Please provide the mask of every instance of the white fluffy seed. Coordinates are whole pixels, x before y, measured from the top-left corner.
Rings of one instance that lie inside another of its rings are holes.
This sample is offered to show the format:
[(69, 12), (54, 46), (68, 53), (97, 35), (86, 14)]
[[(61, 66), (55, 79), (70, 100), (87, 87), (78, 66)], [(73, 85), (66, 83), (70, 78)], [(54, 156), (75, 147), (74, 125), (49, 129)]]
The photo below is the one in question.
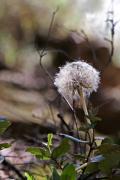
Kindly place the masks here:
[(87, 63), (83, 61), (75, 61), (77, 62), (68, 63), (62, 67), (60, 69), (59, 73), (57, 73), (55, 77), (54, 84), (58, 89), (58, 92), (66, 98), (72, 106), (73, 101), (74, 97), (76, 100), (78, 96), (79, 96), (76, 90), (77, 90), (78, 87), (79, 89), (82, 87), (84, 95), (85, 96), (89, 97), (92, 92), (95, 91), (96, 93), (100, 80), (99, 73), (97, 70)]

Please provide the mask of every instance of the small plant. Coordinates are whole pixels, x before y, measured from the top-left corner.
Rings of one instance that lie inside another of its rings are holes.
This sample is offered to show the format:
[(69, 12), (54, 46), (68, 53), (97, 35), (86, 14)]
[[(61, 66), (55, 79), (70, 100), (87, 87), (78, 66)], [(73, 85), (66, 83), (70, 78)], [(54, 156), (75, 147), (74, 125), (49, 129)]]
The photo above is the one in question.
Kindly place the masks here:
[[(39, 159), (46, 160), (49, 162), (48, 165), (50, 169), (51, 173), (47, 174), (45, 178), (51, 180), (74, 180), (78, 179), (82, 180), (107, 179), (115, 179), (119, 178), (118, 173), (120, 170), (120, 147), (118, 144), (114, 144), (112, 140), (109, 138), (96, 137), (95, 131), (96, 125), (101, 120), (96, 113), (96, 109), (91, 110), (87, 108), (86, 98), (87, 100), (93, 91), (97, 91), (98, 86), (100, 81), (99, 72), (94, 68), (90, 65), (85, 62), (81, 61), (76, 62), (68, 63), (60, 69), (60, 72), (56, 75), (54, 83), (62, 97), (67, 101), (74, 115), (76, 127), (73, 126), (72, 132), (76, 132), (71, 135), (68, 130), (68, 134), (64, 133), (57, 134), (62, 138), (56, 147), (54, 142), (54, 138), (53, 134), (48, 134), (48, 139), (47, 143), (43, 143), (43, 147), (31, 147), (26, 150), (30, 152), (34, 155)], [(85, 118), (86, 120), (84, 124), (78, 121), (78, 118), (76, 114), (74, 105), (75, 101), (80, 102), (78, 107), (83, 109)], [(74, 152), (73, 146), (77, 147)], [(77, 133), (78, 137), (75, 137)]]

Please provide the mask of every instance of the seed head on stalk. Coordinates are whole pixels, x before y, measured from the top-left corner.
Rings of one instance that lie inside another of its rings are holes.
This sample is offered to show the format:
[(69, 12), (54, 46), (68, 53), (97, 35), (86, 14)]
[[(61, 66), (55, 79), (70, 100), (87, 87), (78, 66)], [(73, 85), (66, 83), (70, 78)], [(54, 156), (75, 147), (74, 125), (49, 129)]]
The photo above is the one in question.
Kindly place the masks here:
[(99, 73), (97, 70), (87, 63), (79, 60), (71, 63), (67, 63), (62, 67), (60, 67), (60, 69), (59, 73), (57, 73), (54, 81), (54, 85), (58, 88), (58, 92), (65, 97), (70, 104), (73, 105), (73, 100), (79, 98), (81, 101), (81, 98), (82, 94), (85, 98), (90, 96), (90, 95), (94, 90), (96, 93), (100, 80)]

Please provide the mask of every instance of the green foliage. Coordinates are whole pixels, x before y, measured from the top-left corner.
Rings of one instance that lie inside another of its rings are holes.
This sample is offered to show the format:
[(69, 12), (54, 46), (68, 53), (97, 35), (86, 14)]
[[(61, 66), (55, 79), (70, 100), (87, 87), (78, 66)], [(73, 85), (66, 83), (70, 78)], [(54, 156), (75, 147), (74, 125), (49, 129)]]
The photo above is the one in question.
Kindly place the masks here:
[[(2, 120), (0, 120), (0, 135), (2, 135), (5, 131), (11, 124), (8, 120), (4, 119)], [(7, 143), (1, 143), (0, 146), (0, 150), (2, 150), (6, 148), (9, 148), (11, 145)]]
[(50, 154), (48, 150), (48, 149), (36, 147), (29, 147), (29, 149), (28, 147), (26, 151), (29, 152), (34, 155), (39, 159), (45, 160), (49, 159), (50, 155)]
[(60, 178), (60, 180), (76, 180), (77, 177), (74, 165), (70, 164), (71, 165), (68, 165), (64, 168)]
[(27, 152), (29, 152), (33, 154), (34, 155), (41, 155), (42, 153), (41, 154), (41, 149), (38, 147), (29, 147), (28, 149), (27, 147)]
[(0, 135), (2, 135), (5, 131), (11, 124), (8, 120), (3, 120), (1, 121), (0, 119)]
[(87, 174), (92, 173), (98, 170), (98, 163), (92, 163), (88, 164), (88, 165), (85, 171)]
[(53, 137), (53, 134), (49, 133), (47, 137), (48, 141), (47, 145), (50, 155), (51, 153), (51, 149)]
[(120, 146), (116, 144), (112, 144), (110, 140), (110, 143), (105, 143), (107, 141), (103, 141), (104, 143), (102, 143), (100, 147), (98, 149), (98, 153), (102, 154), (100, 155), (99, 155), (95, 157), (94, 158), (98, 157), (96, 162), (92, 162), (89, 164), (88, 165), (86, 169), (86, 173), (92, 173), (98, 170), (99, 171), (104, 174), (109, 175), (107, 176), (111, 176), (112, 172), (112, 171), (114, 168), (118, 168), (120, 163)]
[(11, 145), (7, 143), (3, 143), (1, 144), (0, 145), (0, 150), (7, 148), (9, 148)]
[[(76, 180), (78, 176), (79, 177), (83, 180), (92, 175), (91, 180), (95, 180), (94, 179), (97, 175), (100, 177), (107, 177), (107, 179), (111, 179), (111, 177), (112, 177), (117, 180), (118, 176), (112, 174), (113, 169), (118, 169), (120, 165), (120, 145), (114, 143), (112, 139), (108, 137), (103, 140), (100, 144), (97, 144), (95, 139), (94, 137), (93, 142), (88, 139), (85, 140), (85, 141), (79, 138), (74, 137), (68, 134), (66, 134), (60, 133), (59, 135), (65, 138), (60, 141), (60, 142), (57, 147), (55, 145), (54, 147), (53, 138), (53, 134), (48, 134), (47, 139), (47, 143), (43, 143), (44, 147), (30, 147), (26, 150), (34, 155), (39, 159), (41, 159), (46, 160), (44, 159), (50, 160), (49, 168), (50, 168), (52, 172), (49, 176), (46, 175), (47, 180)], [(83, 125), (83, 126), (79, 128), (79, 132), (85, 133), (83, 134), (89, 133), (90, 129), (95, 129), (96, 124), (101, 120), (101, 119), (91, 114), (91, 115), (86, 118), (90, 119), (92, 123), (89, 125), (90, 124)], [(71, 157), (71, 153), (71, 145), (73, 142), (78, 144), (77, 145), (83, 144), (79, 147), (85, 147), (85, 151), (81, 152), (73, 153)], [(75, 163), (75, 167), (73, 164), (72, 157)], [(76, 163), (75, 162), (79, 162), (80, 166)], [(66, 157), (70, 156), (70, 160)], [(86, 146), (89, 147), (87, 151)], [(76, 165), (77, 168), (75, 168)]]
[(101, 155), (102, 153), (105, 159), (100, 162), (99, 164), (99, 168), (102, 172), (106, 174), (110, 174), (112, 171), (112, 169), (118, 167), (120, 162), (120, 146), (116, 144), (107, 143), (103, 143), (99, 148), (99, 153), (100, 151)]
[(60, 157), (64, 155), (69, 151), (70, 147), (70, 145), (68, 139), (63, 139), (61, 143), (58, 147), (54, 148), (52, 152), (52, 158), (55, 159)]
[(109, 144), (113, 144), (114, 143), (112, 138), (108, 137), (106, 138), (103, 140), (102, 139), (102, 144), (108, 143)]
[(35, 179), (32, 174), (31, 176), (31, 173), (25, 172), (25, 176), (27, 179), (28, 180), (35, 180)]
[(77, 176), (75, 168), (73, 164), (68, 164), (70, 165), (66, 165), (63, 170), (61, 174), (62, 175), (59, 175), (55, 167), (53, 170), (52, 179), (53, 180), (76, 180)]
[(53, 134), (49, 133), (51, 134), (48, 134), (48, 147), (52, 146)]
[(60, 176), (57, 171), (56, 168), (53, 168), (52, 179), (50, 180), (60, 180)]

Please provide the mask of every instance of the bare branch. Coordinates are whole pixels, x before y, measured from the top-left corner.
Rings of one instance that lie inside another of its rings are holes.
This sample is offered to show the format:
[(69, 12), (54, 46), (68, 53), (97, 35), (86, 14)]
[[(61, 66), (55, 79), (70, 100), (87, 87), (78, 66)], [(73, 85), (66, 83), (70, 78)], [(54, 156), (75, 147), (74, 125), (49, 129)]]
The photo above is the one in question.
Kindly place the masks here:
[(111, 0), (111, 10), (110, 10), (107, 12), (108, 16), (106, 20), (106, 23), (109, 23), (111, 27), (110, 28), (110, 39), (106, 38), (103, 39), (108, 42), (109, 44), (110, 42), (110, 51), (108, 61), (106, 65), (106, 66), (109, 65), (110, 62), (111, 64), (114, 53), (114, 46), (115, 32), (116, 25), (119, 23), (119, 19), (118, 21), (115, 21), (114, 12), (114, 5), (113, 7), (114, 3), (114, 0)]
[(52, 17), (48, 31), (46, 44), (45, 47), (40, 51), (42, 52), (38, 51), (38, 52), (40, 59), (39, 63), (40, 61), (40, 65), (41, 67), (51, 80), (53, 83), (53, 78), (52, 77), (45, 67), (43, 66), (42, 62), (42, 58), (47, 54), (46, 51), (50, 37), (50, 36), (52, 29), (54, 21), (55, 16), (58, 10), (58, 8), (56, 8), (56, 9), (53, 13)]

